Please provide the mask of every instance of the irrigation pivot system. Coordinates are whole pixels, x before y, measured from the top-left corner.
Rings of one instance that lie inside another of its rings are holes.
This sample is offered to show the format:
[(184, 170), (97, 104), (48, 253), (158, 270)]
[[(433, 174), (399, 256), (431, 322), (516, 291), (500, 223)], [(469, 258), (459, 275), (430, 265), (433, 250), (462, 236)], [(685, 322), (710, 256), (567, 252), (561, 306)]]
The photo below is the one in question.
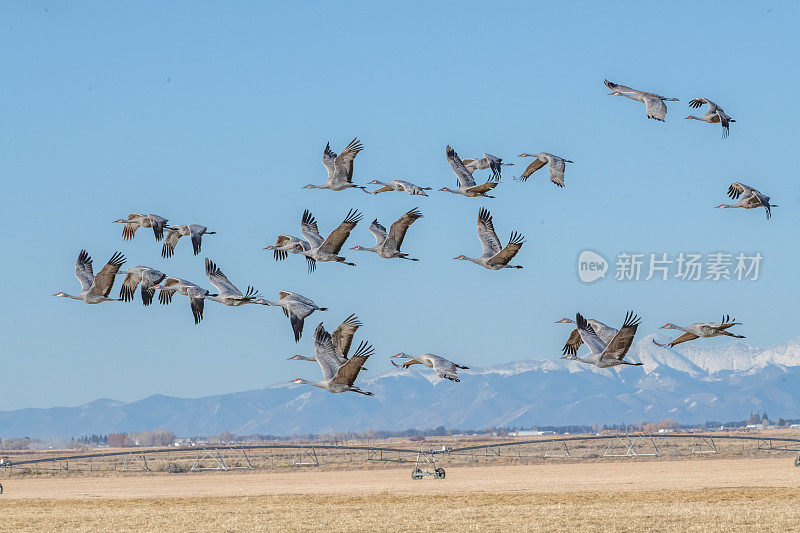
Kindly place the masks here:
[[(579, 451), (593, 441), (600, 441), (601, 448), (592, 456), (608, 458), (659, 457), (665, 441), (691, 442), (691, 450), (685, 447), (683, 452), (693, 454), (719, 454), (718, 443), (737, 441), (742, 444), (742, 452), (747, 443), (755, 443), (755, 451), (800, 452), (800, 438), (786, 437), (705, 433), (664, 434), (567, 435), (525, 440), (520, 439), (437, 449), (417, 449), (363, 445), (317, 444), (311, 442), (299, 444), (209, 445), (153, 448), (39, 457), (16, 460), (4, 457), (0, 462), (0, 469), (40, 468), (48, 463), (53, 470), (70, 470), (70, 463), (88, 464), (91, 471), (94, 459), (122, 458), (121, 470), (151, 471), (152, 462), (158, 458), (174, 458), (186, 461), (194, 457), (191, 468), (178, 468), (175, 463), (168, 463), (163, 471), (170, 472), (216, 470), (255, 469), (253, 454), (266, 451), (293, 454), (293, 458), (285, 463), (297, 467), (312, 467), (321, 465), (321, 453), (334, 454), (341, 461), (357, 456), (369, 461), (400, 463), (413, 463), (412, 479), (422, 479), (426, 474), (440, 480), (445, 477), (445, 470), (437, 464), (437, 459), (446, 456), (450, 457), (469, 456), (474, 460), (486, 458), (530, 459), (553, 458), (580, 459)], [(543, 453), (522, 455), (526, 446), (544, 447)], [(800, 454), (793, 463), (800, 468)], [(273, 456), (271, 465), (276, 464)]]

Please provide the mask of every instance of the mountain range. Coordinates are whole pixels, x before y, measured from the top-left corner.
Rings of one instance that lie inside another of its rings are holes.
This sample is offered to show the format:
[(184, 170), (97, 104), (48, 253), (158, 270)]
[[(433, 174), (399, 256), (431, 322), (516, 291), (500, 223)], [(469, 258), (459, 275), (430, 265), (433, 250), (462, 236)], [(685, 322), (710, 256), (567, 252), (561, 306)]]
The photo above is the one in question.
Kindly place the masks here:
[[(627, 358), (644, 363), (640, 368), (627, 366), (601, 370), (587, 364), (556, 359), (530, 359), (461, 371), (461, 384), (440, 379), (427, 368), (416, 366), (407, 371), (398, 368), (373, 376), (362, 372), (359, 386), (376, 394), (372, 398), (351, 393), (335, 394), (307, 386), (282, 383), (255, 390), (198, 398), (180, 398), (156, 395), (132, 402), (101, 399), (80, 406), (0, 411), (0, 437), (62, 438), (90, 434), (143, 431), (159, 428), (170, 429), (180, 436), (214, 435), (226, 430), (239, 435), (256, 434), (284, 435), (355, 431), (445, 427), (449, 428), (522, 427), (628, 423), (673, 419), (685, 424), (745, 419), (751, 411), (768, 411), (773, 417), (800, 418), (800, 338), (765, 349), (751, 347), (743, 341), (717, 345), (679, 345), (676, 350), (656, 347), (648, 336), (635, 342)], [(310, 377), (320, 373), (315, 364), (307, 363)]]

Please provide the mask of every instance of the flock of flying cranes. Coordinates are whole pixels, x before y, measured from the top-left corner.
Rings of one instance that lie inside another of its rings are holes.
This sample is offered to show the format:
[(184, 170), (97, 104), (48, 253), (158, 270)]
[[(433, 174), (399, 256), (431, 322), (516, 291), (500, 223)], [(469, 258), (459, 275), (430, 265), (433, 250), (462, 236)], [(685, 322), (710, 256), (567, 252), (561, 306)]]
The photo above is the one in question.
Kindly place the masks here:
[[(86, 250), (80, 250), (74, 271), (83, 289), (76, 296), (58, 291), (54, 296), (81, 300), (89, 305), (110, 301), (133, 301), (138, 286), (144, 307), (151, 304), (157, 291), (161, 305), (170, 304), (176, 292), (188, 298), (195, 325), (203, 321), (204, 301), (209, 300), (235, 307), (250, 304), (280, 307), (290, 322), (296, 343), (301, 339), (305, 319), (316, 311), (327, 311), (307, 297), (288, 291), (279, 291), (277, 301), (266, 301), (252, 285), (242, 293), (211, 259), (205, 258), (205, 271), (210, 284), (218, 290), (214, 293), (196, 284), (145, 266), (136, 266), (123, 271), (124, 255), (117, 251), (97, 274), (93, 274), (93, 262)], [(349, 355), (354, 334), (363, 325), (354, 314), (347, 317), (330, 335), (320, 322), (314, 333), (315, 353), (313, 357), (295, 355), (289, 359), (318, 362), (324, 378), (316, 383), (299, 378), (291, 382), (311, 385), (335, 393), (349, 391), (372, 396), (354, 384), (367, 359), (375, 352), (367, 341), (361, 341), (353, 354)], [(606, 368), (621, 365), (642, 366), (624, 359), (634, 339), (640, 320), (633, 312), (628, 312), (619, 330), (577, 312), (575, 320), (564, 318), (558, 322), (576, 324), (564, 347), (562, 358)], [(264, 248), (272, 251), (276, 261), (283, 261), (289, 254), (305, 256), (309, 273), (315, 272), (317, 262), (335, 262), (354, 267), (341, 253), (342, 247), (363, 216), (357, 209), (351, 209), (336, 229), (323, 238), (313, 215), (306, 209), (302, 216), (300, 226), (302, 238), (286, 234), (279, 235), (274, 244)], [(338, 155), (326, 144), (321, 161), (329, 173), (327, 181), (321, 185), (308, 184), (303, 188), (339, 191), (355, 188), (371, 195), (394, 191), (427, 197), (431, 187), (422, 187), (404, 180), (371, 181), (367, 184), (380, 186), (374, 192), (353, 183), (353, 163), (363, 146), (356, 137)], [(495, 198), (488, 194), (500, 183), (502, 167), (514, 165), (487, 153), (480, 158), (461, 159), (452, 147), (446, 146), (445, 156), (457, 179), (457, 189), (442, 187), (440, 191), (471, 197)], [(216, 234), (199, 224), (171, 225), (160, 215), (132, 213), (113, 222), (123, 224), (123, 241), (132, 241), (138, 228), (152, 228), (157, 242), (163, 241), (161, 258), (171, 258), (181, 237), (190, 237), (194, 255), (200, 255), (203, 236)], [(472, 262), (490, 270), (524, 267), (510, 264), (525, 242), (523, 234), (513, 231), (504, 247), (495, 231), (491, 212), (480, 207), (477, 219), (477, 231), (484, 253), (476, 258), (458, 254), (454, 259)], [(385, 259), (419, 260), (400, 250), (409, 227), (424, 215), (415, 207), (393, 222), (388, 231), (376, 218), (368, 228), (377, 241), (373, 247), (353, 246), (351, 250), (372, 252)], [(666, 323), (661, 329), (678, 329), (685, 333), (667, 344), (652, 343), (662, 347), (671, 347), (694, 339), (721, 336), (744, 338), (726, 330), (739, 323), (725, 315), (720, 323), (696, 323), (686, 327)], [(574, 163), (557, 155), (541, 152), (536, 154), (521, 153), (518, 157), (533, 157), (532, 161), (516, 180), (524, 182), (547, 164), (551, 182), (560, 188), (565, 187), (566, 163)], [(667, 111), (665, 102), (678, 100), (638, 90), (604, 80), (611, 93), (644, 103), (648, 118), (664, 122)], [(469, 368), (430, 353), (411, 356), (401, 352), (391, 358), (407, 359), (399, 367), (406, 369), (415, 363), (429, 367), (441, 378), (459, 382), (458, 370)], [(729, 187), (728, 196), (740, 201), (734, 205), (720, 204), (720, 208), (765, 208), (768, 220), (771, 214), (770, 198), (739, 181)], [(693, 109), (708, 105), (708, 111), (700, 117), (690, 115), (685, 118), (721, 124), (724, 138), (728, 136), (730, 124), (735, 121), (713, 102), (704, 98), (695, 98), (688, 103)], [(117, 275), (125, 274), (118, 298), (109, 297)], [(485, 183), (477, 184), (473, 176), (475, 171), (489, 169), (490, 173)], [(591, 351), (588, 358), (578, 357), (578, 350), (585, 343)]]

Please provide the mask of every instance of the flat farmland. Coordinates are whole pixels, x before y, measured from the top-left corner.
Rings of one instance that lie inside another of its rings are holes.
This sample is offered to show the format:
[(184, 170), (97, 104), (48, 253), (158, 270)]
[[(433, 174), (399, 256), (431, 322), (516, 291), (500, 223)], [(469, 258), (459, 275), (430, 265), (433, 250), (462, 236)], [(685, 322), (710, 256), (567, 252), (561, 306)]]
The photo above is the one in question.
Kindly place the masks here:
[(794, 467), (792, 457), (762, 459), (668, 460), (499, 466), (447, 467), (447, 479), (410, 479), (410, 468), (328, 471), (312, 468), (281, 472), (215, 472), (180, 474), (74, 477), (14, 477), (2, 480), (4, 492), (0, 497), (0, 531), (85, 531), (108, 530), (213, 531), (262, 530), (392, 531), (442, 530), (446, 531), (573, 530), (577, 527), (621, 531), (649, 529), (695, 531), (794, 530), (800, 522), (800, 468)]

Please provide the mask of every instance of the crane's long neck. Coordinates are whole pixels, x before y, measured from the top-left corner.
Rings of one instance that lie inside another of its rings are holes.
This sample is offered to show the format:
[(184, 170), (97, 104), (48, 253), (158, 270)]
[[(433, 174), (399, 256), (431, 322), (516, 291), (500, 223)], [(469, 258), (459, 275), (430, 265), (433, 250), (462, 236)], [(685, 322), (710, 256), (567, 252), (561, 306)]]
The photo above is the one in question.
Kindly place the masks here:
[(310, 381), (300, 378), (299, 383), (300, 383), (312, 386), (319, 388), (325, 389), (327, 388), (323, 382), (316, 382)]
[(597, 362), (592, 358), (590, 358), (588, 359), (576, 356), (575, 359), (576, 360), (585, 363), (590, 364), (594, 364)]
[(376, 246), (370, 247), (361, 247), (363, 246), (354, 247), (353, 249), (357, 251), (367, 251), (376, 253), (378, 252), (377, 248), (377, 244)]
[(483, 263), (480, 259), (468, 257), (465, 257), (464, 260), (467, 260), (476, 264), (482, 265)]
[(443, 187), (441, 190), (445, 192), (447, 192), (457, 194), (461, 194), (459, 191), (453, 190), (447, 187)]
[(316, 358), (312, 357), (302, 356), (303, 355), (298, 355), (292, 358), (296, 360), (309, 361), (316, 361)]

